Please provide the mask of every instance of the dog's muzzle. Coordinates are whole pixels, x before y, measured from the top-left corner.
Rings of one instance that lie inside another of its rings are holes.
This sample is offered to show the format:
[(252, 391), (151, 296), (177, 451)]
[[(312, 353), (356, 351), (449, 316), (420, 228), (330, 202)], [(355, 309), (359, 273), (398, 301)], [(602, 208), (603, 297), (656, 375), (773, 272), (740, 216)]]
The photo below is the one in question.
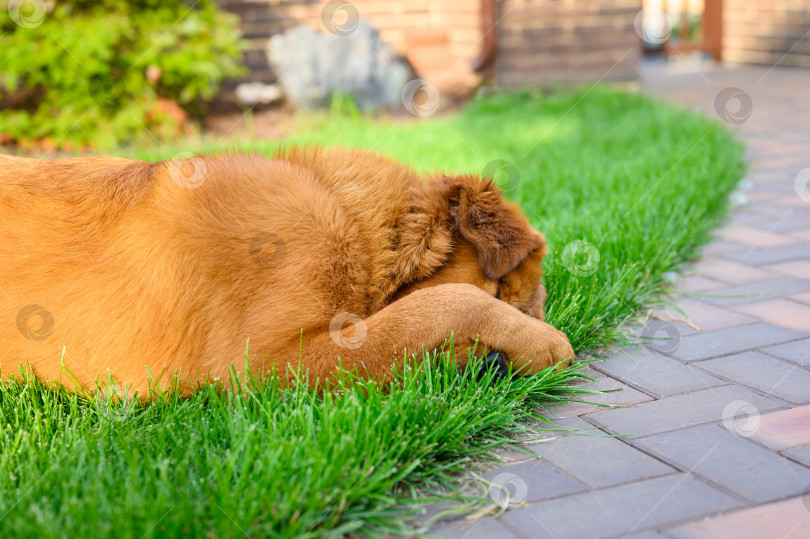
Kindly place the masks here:
[(497, 351), (490, 351), (484, 359), (484, 363), (479, 374), (479, 379), (490, 369), (494, 371), (497, 378), (508, 376), (508, 365), (505, 353)]

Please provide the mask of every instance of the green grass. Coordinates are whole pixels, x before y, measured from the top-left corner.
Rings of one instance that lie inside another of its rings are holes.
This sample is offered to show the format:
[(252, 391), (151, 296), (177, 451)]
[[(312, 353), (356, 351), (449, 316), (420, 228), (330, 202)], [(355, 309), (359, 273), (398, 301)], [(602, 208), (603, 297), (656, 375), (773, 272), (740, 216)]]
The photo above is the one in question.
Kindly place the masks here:
[[(109, 405), (31, 383), (0, 385), (0, 536), (81, 536), (151, 537), (181, 535), (306, 537), (358, 533), (406, 532), (405, 521), (422, 503), (416, 494), (448, 485), (452, 475), (506, 442), (530, 420), (540, 419), (538, 405), (569, 400), (573, 382), (584, 382), (576, 368), (517, 380), (480, 381), (434, 357), (429, 368), (410, 369), (401, 374), (401, 387), (387, 395), (371, 384), (361, 391), (339, 389), (322, 398), (305, 389), (279, 390), (272, 381), (248, 381), (251, 389), (237, 394), (206, 389), (186, 400), (169, 398), (147, 407)], [(726, 198), (743, 172), (741, 147), (718, 123), (636, 95), (598, 88), (537, 98), (527, 95), (497, 95), (478, 100), (456, 115), (416, 121), (375, 122), (355, 114), (316, 119), (285, 143), (373, 147), (424, 170), (479, 172), (496, 158), (511, 163), (521, 178), (508, 196), (520, 202), (533, 224), (547, 235), (551, 252), (545, 263), (549, 294), (547, 320), (569, 334), (578, 352), (594, 351), (621, 338), (621, 327), (667, 290), (666, 272), (675, 271), (696, 252), (726, 208)], [(165, 158), (187, 147), (130, 152), (140, 158)], [(594, 267), (587, 266), (587, 251), (574, 249), (576, 240), (587, 241), (600, 258)], [(278, 143), (244, 145), (255, 151), (272, 151)], [(570, 260), (561, 256), (569, 244)]]

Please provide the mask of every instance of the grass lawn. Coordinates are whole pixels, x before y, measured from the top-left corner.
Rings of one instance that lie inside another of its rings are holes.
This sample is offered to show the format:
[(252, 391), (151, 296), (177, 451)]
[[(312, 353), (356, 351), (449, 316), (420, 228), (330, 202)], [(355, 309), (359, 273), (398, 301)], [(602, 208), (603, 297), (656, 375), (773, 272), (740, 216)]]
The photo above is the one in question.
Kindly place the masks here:
[[(85, 399), (33, 383), (0, 385), (0, 536), (162, 537), (179, 535), (303, 537), (407, 531), (403, 520), (421, 506), (415, 491), (447, 484), (451, 476), (505, 441), (527, 421), (538, 417), (538, 404), (572, 399), (568, 383), (582, 381), (576, 369), (518, 380), (478, 381), (470, 373), (460, 373), (435, 356), (431, 368), (405, 370), (401, 388), (385, 396), (374, 386), (321, 398), (305, 390), (279, 391), (272, 381), (254, 382), (252, 390), (237, 395), (205, 389), (187, 400), (171, 399), (144, 408)], [(420, 121), (376, 122), (352, 114), (313, 120), (286, 143), (318, 143), (375, 148), (424, 170), (481, 171), (494, 159), (509, 163), (496, 175), (548, 239), (551, 253), (546, 259), (547, 321), (568, 333), (577, 351), (595, 350), (621, 338), (621, 326), (667, 289), (666, 275), (692, 257), (725, 210), (727, 196), (743, 173), (742, 149), (718, 123), (633, 94), (597, 89), (536, 98), (525, 95), (493, 95), (471, 104), (459, 114)], [(187, 147), (129, 153), (147, 159), (168, 158)], [(248, 149), (271, 152), (279, 143), (251, 144)]]

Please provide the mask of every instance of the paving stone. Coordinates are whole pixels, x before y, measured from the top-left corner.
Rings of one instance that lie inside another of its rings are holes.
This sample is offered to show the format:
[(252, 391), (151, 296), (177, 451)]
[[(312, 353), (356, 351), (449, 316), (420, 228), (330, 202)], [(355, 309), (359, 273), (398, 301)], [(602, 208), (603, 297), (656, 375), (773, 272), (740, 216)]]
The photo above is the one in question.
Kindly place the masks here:
[(606, 537), (661, 527), (671, 523), (718, 513), (740, 506), (740, 502), (686, 474), (677, 474), (552, 500), (535, 505), (506, 512), (501, 518), (509, 526), (533, 538), (553, 538), (557, 539), (591, 537)]
[(729, 285), (739, 285), (771, 279), (777, 276), (772, 272), (746, 265), (746, 264), (733, 262), (720, 258), (708, 258), (700, 261), (694, 266), (694, 270), (699, 274)]
[(792, 300), (801, 302), (802, 303), (810, 305), (810, 292), (805, 292), (807, 293), (803, 293), (789, 296)]
[(702, 257), (718, 257), (727, 254), (732, 253), (736, 254), (749, 249), (739, 243), (716, 239), (702, 248), (701, 253)]
[[(804, 155), (798, 156), (796, 160), (785, 166), (778, 166), (768, 170), (772, 178), (776, 181), (768, 181), (760, 183), (754, 185), (754, 189), (768, 192), (778, 196), (784, 196), (788, 195), (794, 198), (797, 198), (794, 180), (798, 173), (810, 163), (798, 165), (808, 160), (806, 151), (807, 147), (805, 140), (805, 148)], [(784, 147), (780, 149), (784, 152)]]
[(596, 391), (609, 391), (609, 393), (580, 395), (580, 399), (588, 402), (569, 402), (545, 407), (542, 414), (556, 422), (561, 419), (582, 415), (598, 410), (605, 410), (607, 406), (624, 406), (649, 401), (654, 397), (632, 388), (591, 368), (587, 368), (583, 371), (586, 375), (595, 380), (595, 383), (587, 383), (586, 388)]
[(796, 229), (789, 232), (790, 236), (803, 242), (810, 242), (810, 214), (807, 220), (808, 222), (800, 227), (796, 227)]
[(505, 465), (515, 464), (537, 458), (518, 449), (510, 448), (508, 449), (502, 449), (495, 452), (496, 458)]
[(593, 488), (602, 488), (663, 475), (676, 472), (673, 468), (641, 452), (618, 438), (607, 435), (582, 419), (574, 418), (566, 423), (566, 427), (577, 432), (557, 434), (538, 444), (529, 444), (527, 448), (541, 455), (543, 460), (550, 462), (553, 466)]
[(588, 422), (597, 426), (605, 427), (615, 434), (642, 436), (684, 428), (689, 426), (721, 420), (727, 412), (726, 408), (731, 404), (739, 401), (752, 405), (760, 412), (773, 409), (782, 405), (777, 402), (756, 394), (749, 390), (738, 386), (719, 386), (644, 403), (628, 408), (613, 409), (585, 416)]
[(810, 406), (803, 406), (786, 410), (760, 415), (757, 427), (751, 439), (756, 441), (770, 448), (778, 451), (810, 444)]
[(774, 452), (760, 446), (717, 425), (705, 425), (673, 432), (646, 437), (633, 443), (692, 473), (697, 474), (732, 492), (756, 503), (763, 503), (786, 497), (803, 493), (810, 483), (810, 470), (781, 457)]
[(810, 261), (804, 260), (794, 260), (771, 265), (763, 266), (762, 268), (771, 272), (802, 279), (810, 279)]
[(629, 535), (623, 535), (621, 539), (666, 539), (667, 537), (663, 532), (652, 530), (645, 531), (639, 532), (634, 532)]
[(639, 345), (654, 350), (661, 348), (665, 350), (671, 346), (681, 336), (695, 333), (699, 331), (698, 327), (682, 313), (672, 306), (669, 310), (654, 310), (649, 319), (636, 331), (636, 338), (634, 342)]
[(676, 308), (666, 311), (673, 318), (685, 318), (700, 331), (712, 331), (757, 322), (756, 318), (713, 305), (700, 298), (685, 296), (677, 299)]
[(698, 275), (688, 275), (678, 280), (676, 290), (683, 292), (707, 292), (711, 291), (713, 293), (724, 289), (727, 285), (713, 279), (711, 279)]
[(676, 314), (672, 318), (665, 315), (663, 319), (657, 317), (648, 319), (641, 327), (628, 330), (628, 335), (632, 336), (631, 340), (632, 344), (654, 352), (668, 353), (674, 350), (678, 345), (682, 336), (689, 335), (698, 332), (683, 318), (678, 319), (675, 317), (683, 315)]
[[(770, 230), (773, 222), (773, 218), (764, 216), (754, 212), (735, 212), (733, 216), (734, 222), (740, 223), (758, 228), (764, 230)], [(766, 202), (772, 200), (775, 195), (767, 193), (757, 192), (748, 192), (744, 194), (750, 201), (757, 202)]]
[(696, 365), (726, 379), (761, 391), (768, 394), (795, 404), (810, 403), (810, 371), (804, 369), (798, 365), (772, 358), (760, 352), (748, 352), (699, 362)]
[(728, 287), (716, 293), (711, 293), (701, 297), (707, 302), (722, 307), (733, 307), (792, 295), (810, 291), (810, 280), (785, 277), (762, 282)]
[[(562, 418), (558, 417), (554, 418), (553, 424), (549, 425), (540, 422), (536, 422), (536, 428), (520, 435), (518, 440), (523, 442), (516, 447), (498, 450), (495, 454), (506, 466), (545, 457), (540, 456), (544, 444), (549, 443), (563, 435), (575, 434), (566, 431), (581, 429), (583, 422), (577, 415)], [(586, 427), (592, 432), (602, 433), (586, 422)]]
[(778, 221), (766, 218), (765, 223), (759, 224), (751, 223), (752, 225), (788, 235), (793, 238), (797, 239), (802, 243), (806, 243), (810, 241), (810, 235), (806, 234), (808, 228), (810, 228), (810, 214), (803, 214), (794, 212), (787, 217)]
[(739, 312), (759, 318), (773, 324), (803, 332), (810, 333), (810, 306), (788, 299), (779, 298), (778, 299), (756, 302), (745, 305), (736, 306), (734, 309)]
[[(783, 451), (782, 455), (793, 459), (807, 467), (810, 468), (810, 445), (806, 445), (798, 447), (789, 449)], [(810, 483), (807, 487), (810, 488)]]
[(798, 196), (795, 190), (795, 186), (793, 192), (787, 192), (780, 196), (776, 196), (769, 201), (770, 204), (774, 204), (788, 208), (792, 208), (794, 211), (790, 215), (801, 214), (807, 207), (807, 202)]
[(810, 338), (763, 348), (762, 351), (770, 355), (796, 363), (803, 366), (810, 366)]
[(509, 539), (521, 537), (500, 523), (496, 518), (489, 516), (476, 521), (472, 521), (465, 519), (442, 525), (430, 530), (427, 536), (434, 538), (448, 538), (481, 539), (502, 538)]
[(516, 503), (531, 502), (558, 497), (587, 490), (584, 484), (559, 472), (541, 460), (532, 460), (516, 464), (499, 467), (481, 474), (483, 478), (495, 485), (489, 488), (488, 495), (497, 503), (501, 503), (508, 499)]
[(594, 368), (635, 387), (641, 387), (646, 392), (652, 394), (658, 398), (726, 384), (726, 382), (708, 374), (702, 370), (691, 365), (682, 363), (678, 361), (644, 348), (638, 350), (625, 348), (623, 352), (614, 353), (603, 362), (594, 364)]
[(754, 213), (771, 218), (772, 222), (775, 222), (781, 219), (789, 218), (793, 214), (795, 210), (778, 206), (770, 203), (766, 203), (752, 203), (747, 205), (742, 209), (747, 213)]
[(691, 361), (727, 355), (748, 350), (799, 339), (807, 335), (802, 333), (765, 323), (753, 324), (687, 336), (681, 338), (677, 349), (669, 355), (685, 361)]
[(791, 245), (766, 249), (751, 249), (745, 252), (733, 253), (728, 253), (721, 256), (732, 261), (740, 261), (750, 265), (758, 266), (796, 259), (805, 259), (810, 248), (810, 243), (800, 243), (802, 244)]
[(810, 537), (810, 511), (800, 496), (786, 500), (735, 512), (709, 519), (698, 521), (674, 528), (666, 530), (666, 536), (678, 539), (737, 539), (749, 537), (756, 538), (798, 539)]
[[(464, 507), (464, 502), (453, 500), (442, 500), (431, 504), (425, 507), (423, 512), (415, 517), (413, 524), (417, 527), (424, 527), (428, 521), (432, 521), (432, 529), (452, 521), (460, 519), (464, 517), (465, 513), (458, 511), (463, 511)], [(447, 511), (449, 514), (438, 517)]]
[[(719, 230), (718, 235), (724, 239), (757, 248), (770, 248), (796, 244), (798, 241), (787, 236), (774, 232), (763, 230), (752, 226), (748, 226), (740, 223), (734, 223)], [(783, 211), (787, 214), (787, 210)]]
[(755, 182), (755, 189), (774, 189), (770, 186), (780, 187), (780, 183), (786, 181), (792, 181), (798, 171), (789, 172), (770, 167), (761, 167), (756, 163), (752, 163), (752, 167), (748, 171), (747, 177)]

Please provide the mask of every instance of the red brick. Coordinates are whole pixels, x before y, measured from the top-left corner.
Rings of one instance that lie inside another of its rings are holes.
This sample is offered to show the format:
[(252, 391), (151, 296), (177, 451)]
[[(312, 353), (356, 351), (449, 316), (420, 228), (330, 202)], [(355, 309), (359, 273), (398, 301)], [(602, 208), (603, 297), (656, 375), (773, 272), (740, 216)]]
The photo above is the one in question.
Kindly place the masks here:
[(782, 327), (810, 333), (810, 306), (784, 298), (776, 299), (751, 303), (734, 307), (735, 311), (760, 318), (760, 319)]
[(762, 248), (778, 247), (800, 243), (796, 239), (777, 233), (765, 231), (758, 228), (739, 224), (733, 224), (720, 230), (718, 235), (725, 239), (753, 247)]
[(667, 535), (681, 539), (737, 539), (745, 537), (770, 537), (786, 539), (796, 539), (810, 536), (810, 512), (803, 497), (800, 496), (778, 502), (731, 513), (714, 518), (696, 521), (667, 531)]
[(810, 406), (804, 406), (765, 414), (759, 417), (759, 425), (755, 433), (751, 438), (774, 450), (780, 451), (790, 448), (804, 446), (810, 444)]
[(798, 278), (810, 279), (810, 261), (800, 260), (795, 260), (772, 265), (763, 266), (764, 269), (785, 275)]
[(774, 278), (773, 273), (749, 266), (745, 264), (732, 262), (727, 260), (716, 258), (709, 258), (702, 260), (693, 267), (694, 271), (702, 276), (710, 278), (726, 284), (733, 285), (745, 284), (762, 281)]
[(810, 242), (810, 229), (805, 229), (801, 230), (794, 231), (789, 234), (790, 236), (797, 239), (802, 242)]
[(414, 29), (405, 31), (407, 43), (410, 48), (423, 47), (444, 46), (448, 41), (448, 35), (447, 31), (441, 30), (427, 30)]

